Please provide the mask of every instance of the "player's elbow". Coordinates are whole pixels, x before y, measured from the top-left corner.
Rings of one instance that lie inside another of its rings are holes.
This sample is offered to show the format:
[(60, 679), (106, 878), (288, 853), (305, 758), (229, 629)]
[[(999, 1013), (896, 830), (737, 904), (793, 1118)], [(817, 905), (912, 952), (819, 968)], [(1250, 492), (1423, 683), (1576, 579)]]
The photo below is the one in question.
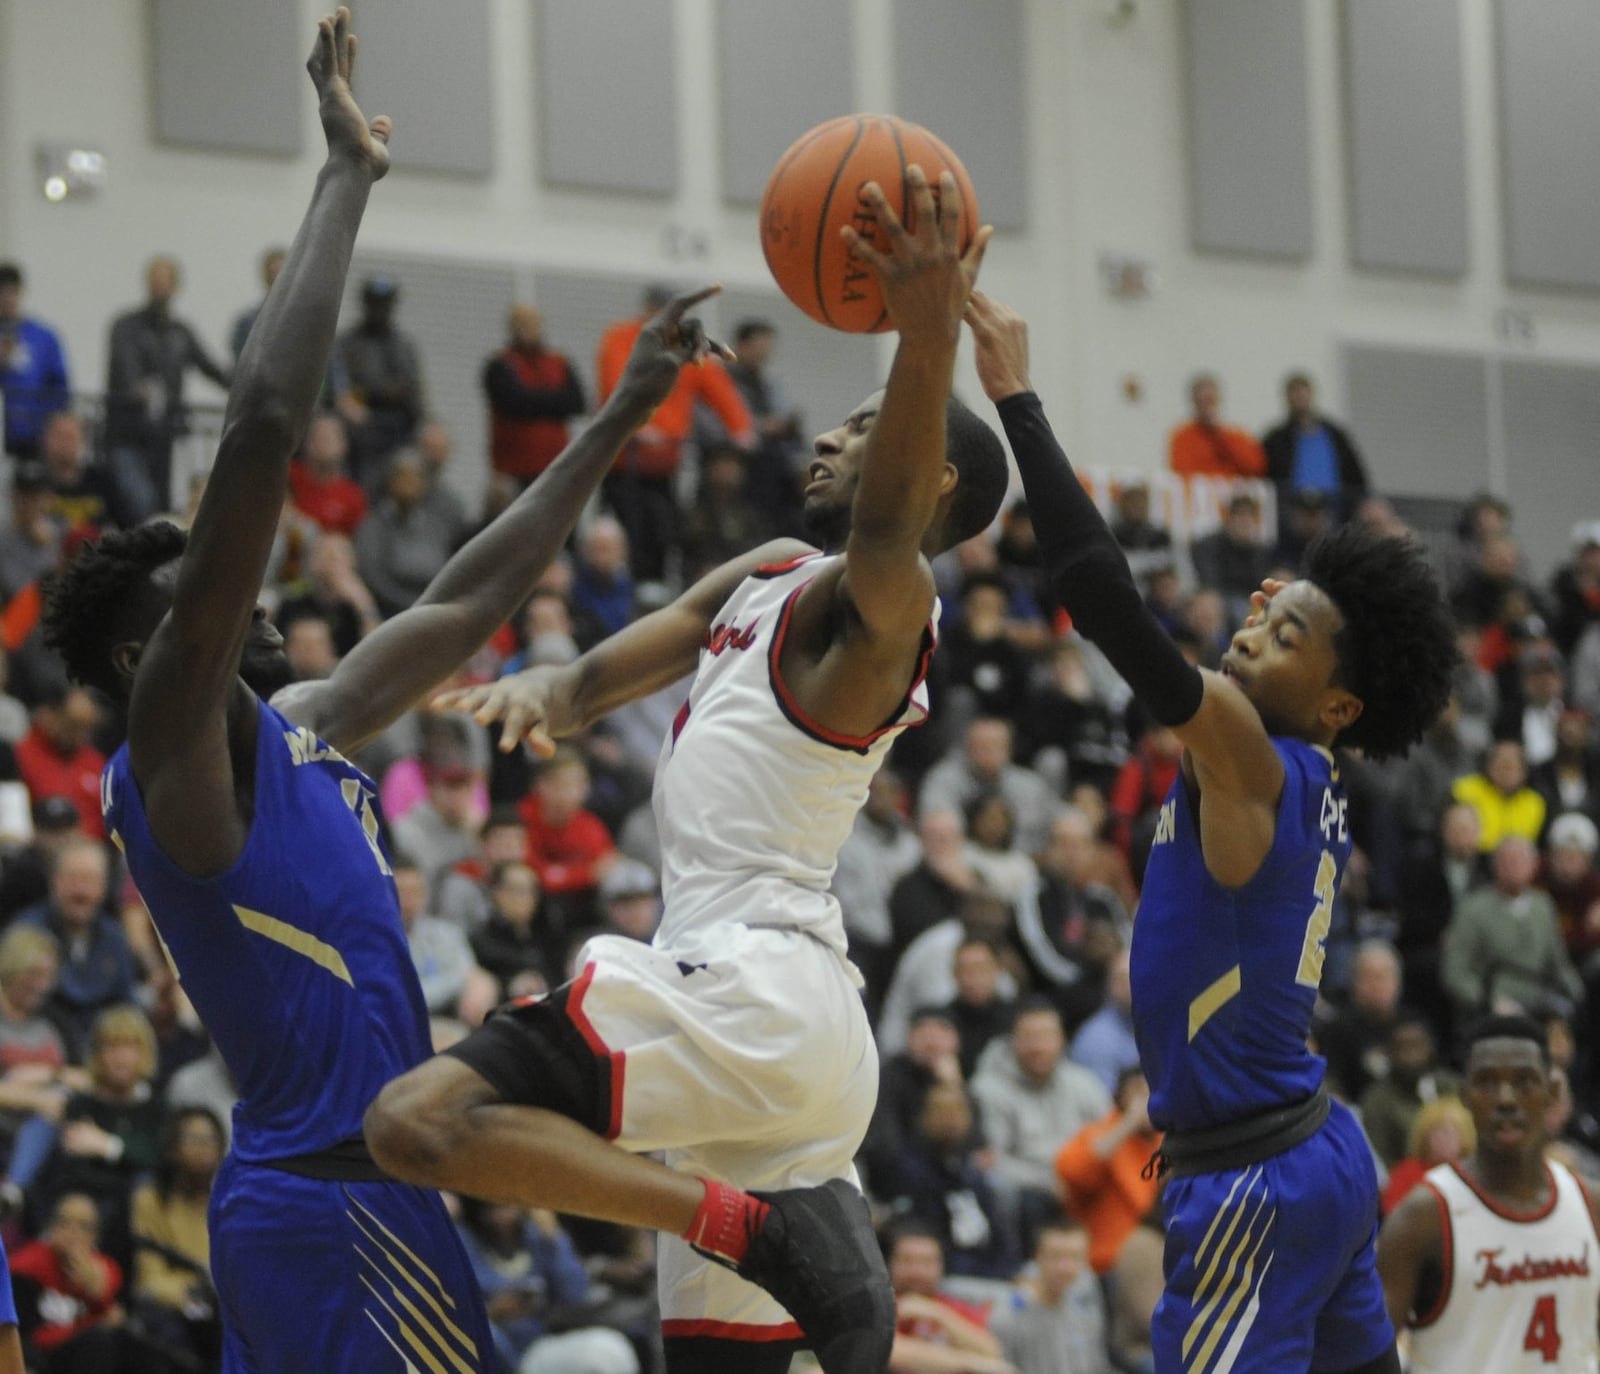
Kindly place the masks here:
[(409, 1074), (387, 1084), (364, 1113), (363, 1132), (368, 1148), (379, 1167), (396, 1179), (423, 1186), (445, 1187), (444, 1168), (458, 1147), (460, 1135), (465, 1126), (464, 1113), (448, 1108), (412, 1083)]

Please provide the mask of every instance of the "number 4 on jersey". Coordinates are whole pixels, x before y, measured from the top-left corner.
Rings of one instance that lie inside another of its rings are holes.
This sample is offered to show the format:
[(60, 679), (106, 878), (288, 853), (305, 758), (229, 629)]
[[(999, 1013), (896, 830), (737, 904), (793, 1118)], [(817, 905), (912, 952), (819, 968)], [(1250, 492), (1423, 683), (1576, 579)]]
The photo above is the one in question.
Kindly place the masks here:
[(1553, 1364), (1557, 1362), (1561, 1345), (1561, 1338), (1558, 1330), (1556, 1300), (1552, 1293), (1537, 1297), (1523, 1343), (1523, 1350), (1541, 1353), (1543, 1363)]

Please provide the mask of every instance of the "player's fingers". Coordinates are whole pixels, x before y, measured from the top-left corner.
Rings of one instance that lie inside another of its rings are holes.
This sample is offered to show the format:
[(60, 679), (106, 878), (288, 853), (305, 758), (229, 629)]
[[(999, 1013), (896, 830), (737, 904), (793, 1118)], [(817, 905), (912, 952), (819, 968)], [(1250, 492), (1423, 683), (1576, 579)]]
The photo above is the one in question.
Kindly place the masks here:
[(898, 214), (890, 204), (880, 185), (875, 181), (869, 181), (861, 187), (860, 199), (867, 203), (891, 248), (910, 238)]
[(333, 69), (333, 31), (331, 19), (325, 18), (318, 22), (318, 31), (312, 54), (308, 60), (307, 67), (314, 79), (320, 80)]
[(675, 346), (684, 352), (688, 362), (699, 362), (705, 355), (708, 345), (703, 325), (698, 318), (691, 317), (682, 321), (677, 328), (678, 339)]
[(536, 722), (528, 708), (520, 702), (512, 702), (504, 712), (503, 723), (499, 745), (500, 749), (505, 752), (510, 752), (516, 748), (525, 733), (532, 728)]
[(668, 303), (663, 312), (664, 318), (670, 321), (680, 320), (688, 310), (703, 301), (721, 292), (722, 288), (721, 283), (716, 283), (676, 297)]
[(936, 198), (936, 209), (941, 236), (948, 246), (954, 247), (958, 244), (964, 204), (959, 186), (952, 172), (947, 169), (940, 174)]
[(526, 742), (534, 754), (538, 757), (546, 759), (550, 758), (556, 752), (556, 745), (554, 741), (541, 725), (535, 725), (527, 732)]
[(350, 69), (351, 55), (350, 12), (346, 6), (340, 6), (335, 13), (335, 49), (338, 75), (348, 81)]
[(725, 361), (731, 363), (737, 361), (737, 355), (733, 349), (721, 341), (708, 337), (706, 341), (708, 352), (715, 354)]
[(390, 138), (393, 126), (392, 121), (389, 116), (377, 116), (371, 122), (369, 126), (371, 134), (379, 141), (386, 145)]
[(472, 711), (487, 690), (483, 685), (450, 689), (437, 693), (430, 701), (430, 708), (439, 712), (459, 711), (463, 713)]
[(889, 268), (889, 259), (875, 248), (851, 225), (843, 225), (840, 232), (847, 245), (851, 256), (865, 265), (876, 274), (883, 275)]
[(908, 220), (914, 212), (916, 226), (915, 237), (925, 243), (936, 242), (940, 236), (939, 205), (933, 190), (920, 164), (911, 164), (906, 170), (905, 182)]
[(963, 257), (963, 261), (971, 277), (975, 279), (981, 269), (983, 260), (994, 231), (992, 225), (983, 225), (977, 232)]

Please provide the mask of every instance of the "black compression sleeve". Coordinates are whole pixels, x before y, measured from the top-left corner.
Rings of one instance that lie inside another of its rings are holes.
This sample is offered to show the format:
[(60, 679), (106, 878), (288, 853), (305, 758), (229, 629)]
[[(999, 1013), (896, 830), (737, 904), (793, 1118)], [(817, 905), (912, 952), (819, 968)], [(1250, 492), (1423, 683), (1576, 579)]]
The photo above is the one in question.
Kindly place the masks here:
[(1199, 708), (1204, 686), (1199, 672), (1185, 660), (1143, 601), (1119, 545), (1069, 463), (1049, 425), (1037, 394), (1026, 392), (1003, 399), (997, 407), (1021, 474), (1043, 562), (1054, 590), (1079, 631), (1095, 643), (1157, 721), (1170, 727), (1185, 724)]

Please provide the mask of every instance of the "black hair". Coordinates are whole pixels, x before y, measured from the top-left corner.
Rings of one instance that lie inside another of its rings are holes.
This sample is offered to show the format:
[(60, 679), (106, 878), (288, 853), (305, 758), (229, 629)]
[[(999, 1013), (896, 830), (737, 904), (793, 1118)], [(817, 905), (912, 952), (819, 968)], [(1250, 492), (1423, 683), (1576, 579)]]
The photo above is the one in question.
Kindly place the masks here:
[(1421, 548), (1408, 538), (1380, 534), (1361, 524), (1350, 523), (1316, 538), (1305, 553), (1303, 575), (1331, 598), (1345, 622), (1333, 641), (1339, 662), (1335, 680), (1362, 701), (1361, 715), (1337, 736), (1336, 745), (1358, 749), (1374, 761), (1405, 754), (1442, 712), (1449, 699), (1457, 656), (1455, 624)]
[(735, 330), (735, 343), (742, 343), (753, 337), (776, 334), (775, 328), (768, 320), (760, 318), (750, 318), (739, 321)]
[(164, 1200), (170, 1199), (177, 1180), (177, 1167), (173, 1156), (184, 1125), (191, 1120), (204, 1120), (214, 1129), (221, 1152), (226, 1152), (227, 1136), (220, 1118), (212, 1109), (200, 1104), (190, 1104), (175, 1108), (167, 1118), (162, 1131), (162, 1150), (161, 1161), (154, 1170), (154, 1182), (159, 1196)]
[(1523, 1014), (1508, 1015), (1487, 1015), (1469, 1027), (1463, 1051), (1464, 1062), (1469, 1059), (1473, 1048), (1482, 1041), (1493, 1039), (1523, 1040), (1537, 1045), (1542, 1066), (1548, 1069), (1551, 1065), (1546, 1029), (1533, 1017)]
[(1034, 1224), (1036, 1236), (1035, 1247), (1047, 1232), (1074, 1234), (1085, 1232), (1086, 1228), (1082, 1220), (1058, 1206), (1051, 1206), (1043, 1215), (1037, 1218)]
[(45, 643), (60, 653), (71, 681), (99, 690), (117, 702), (125, 698), (126, 689), (111, 660), (112, 649), (130, 629), (130, 617), (150, 601), (152, 573), (183, 555), (188, 533), (168, 521), (152, 521), (127, 531), (108, 531), (95, 540), (86, 542), (45, 587), (45, 607), (42, 624)]
[(942, 533), (944, 547), (951, 547), (984, 532), (995, 519), (1009, 487), (1009, 467), (1005, 450), (995, 432), (954, 395), (949, 396), (946, 409), (947, 459), (957, 471), (958, 480), (946, 514)]
[(1145, 1077), (1143, 1068), (1137, 1064), (1132, 1064), (1121, 1069), (1116, 1076), (1112, 1097), (1114, 1102), (1118, 1100), (1127, 1086), (1135, 1079)]
[(1011, 585), (1005, 576), (997, 571), (986, 569), (978, 569), (966, 575), (961, 584), (960, 595), (963, 600), (974, 591), (987, 588), (1000, 591), (1009, 603), (1011, 592)]
[(1058, 1005), (1043, 993), (1028, 993), (1018, 1000), (1014, 1007), (1012, 1016), (1013, 1024), (1023, 1016), (1038, 1014), (1050, 1014), (1060, 1021), (1061, 1015)]
[(524, 827), (525, 823), (514, 804), (500, 803), (492, 806), (484, 822), (482, 829), (486, 831), (491, 828)]
[(883, 1231), (883, 1246), (886, 1259), (892, 1255), (895, 1248), (902, 1239), (925, 1239), (934, 1241), (938, 1246), (942, 1257), (946, 1248), (945, 1240), (939, 1229), (927, 1221), (917, 1216), (905, 1215), (892, 1220)]
[(0, 286), (11, 286), (22, 287), (24, 279), (21, 269), (16, 263), (8, 261), (0, 264)]

